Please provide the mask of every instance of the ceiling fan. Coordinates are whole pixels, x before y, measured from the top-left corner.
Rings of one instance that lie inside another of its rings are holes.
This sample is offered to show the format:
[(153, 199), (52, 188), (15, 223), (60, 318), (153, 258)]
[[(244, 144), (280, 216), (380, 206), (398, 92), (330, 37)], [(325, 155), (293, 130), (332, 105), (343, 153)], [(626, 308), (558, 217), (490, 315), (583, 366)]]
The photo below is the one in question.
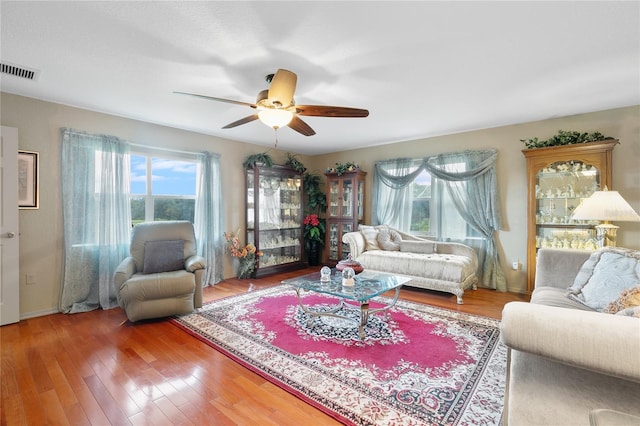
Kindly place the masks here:
[(191, 93), (179, 92), (173, 92), (211, 100), (247, 106), (257, 110), (257, 112), (226, 125), (223, 129), (233, 128), (253, 121), (258, 119), (268, 126), (276, 130), (284, 125), (306, 136), (312, 136), (316, 132), (298, 116), (335, 117), (343, 117), (350, 118), (367, 117), (370, 113), (366, 109), (332, 106), (308, 105), (296, 105), (294, 99), (297, 77), (295, 73), (285, 69), (278, 69), (275, 74), (266, 75), (266, 81), (270, 84), (269, 89), (259, 92), (255, 103), (251, 103)]

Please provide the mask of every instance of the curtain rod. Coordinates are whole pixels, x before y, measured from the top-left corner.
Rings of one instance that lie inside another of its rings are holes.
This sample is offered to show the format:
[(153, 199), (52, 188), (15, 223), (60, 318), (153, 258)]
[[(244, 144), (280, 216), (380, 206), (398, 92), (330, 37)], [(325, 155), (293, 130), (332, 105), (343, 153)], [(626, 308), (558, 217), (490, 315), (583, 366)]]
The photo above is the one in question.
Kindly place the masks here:
[(213, 156), (219, 158), (221, 154), (204, 151), (186, 151), (167, 148), (148, 146), (150, 145), (144, 145), (137, 143), (111, 135), (91, 133), (70, 128), (62, 127), (61, 129), (63, 133), (72, 133), (78, 135), (93, 137), (99, 137), (104, 136), (113, 137), (117, 139), (130, 145), (131, 147), (140, 148), (144, 150), (155, 151), (164, 151), (177, 154), (198, 155), (207, 152)]
[[(126, 141), (131, 147), (140, 148), (144, 150), (157, 151), (164, 151), (174, 153), (194, 155), (198, 155), (203, 153), (203, 151), (189, 151), (179, 150), (168, 148), (157, 147), (135, 143), (128, 141)], [(213, 155), (217, 155), (219, 154), (210, 153)]]

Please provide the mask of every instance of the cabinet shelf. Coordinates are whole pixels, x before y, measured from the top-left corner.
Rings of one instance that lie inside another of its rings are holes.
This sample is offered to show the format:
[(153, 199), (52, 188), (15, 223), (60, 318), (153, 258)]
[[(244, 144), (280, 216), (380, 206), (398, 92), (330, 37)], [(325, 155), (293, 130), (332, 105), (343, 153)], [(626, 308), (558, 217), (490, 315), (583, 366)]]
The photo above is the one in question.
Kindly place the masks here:
[(544, 223), (536, 223), (536, 226), (541, 227), (547, 228), (551, 228), (564, 229), (562, 228), (571, 229), (595, 229), (595, 225), (591, 224), (564, 224)]
[(599, 222), (595, 221), (575, 221), (571, 219), (573, 212), (584, 199), (605, 186), (611, 187), (612, 151), (618, 140), (601, 141), (554, 147), (527, 149), (522, 151), (526, 158), (528, 194), (527, 271), (527, 291), (532, 292), (535, 281), (536, 255), (539, 248), (595, 250), (597, 246), (595, 227)]
[(246, 216), (247, 242), (255, 245), (258, 250), (263, 252), (263, 256), (259, 260), (255, 275), (257, 277), (303, 268), (304, 262), (302, 238), (303, 232), (303, 212), (302, 175), (291, 167), (275, 165), (270, 168), (257, 163), (254, 167), (246, 170)]

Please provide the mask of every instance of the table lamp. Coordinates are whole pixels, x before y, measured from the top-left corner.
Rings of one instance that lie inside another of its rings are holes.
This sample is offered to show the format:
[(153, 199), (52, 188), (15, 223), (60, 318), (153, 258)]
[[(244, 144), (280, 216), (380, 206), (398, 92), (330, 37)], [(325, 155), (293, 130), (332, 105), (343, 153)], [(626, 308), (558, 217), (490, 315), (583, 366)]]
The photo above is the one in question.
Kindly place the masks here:
[(598, 246), (600, 248), (606, 246), (616, 247), (616, 234), (619, 227), (610, 223), (610, 221), (640, 221), (640, 217), (626, 201), (622, 197), (618, 191), (609, 191), (605, 185), (604, 191), (596, 191), (588, 198), (583, 200), (579, 206), (573, 212), (572, 219), (577, 220), (594, 220), (603, 221), (603, 223), (596, 226), (596, 231)]

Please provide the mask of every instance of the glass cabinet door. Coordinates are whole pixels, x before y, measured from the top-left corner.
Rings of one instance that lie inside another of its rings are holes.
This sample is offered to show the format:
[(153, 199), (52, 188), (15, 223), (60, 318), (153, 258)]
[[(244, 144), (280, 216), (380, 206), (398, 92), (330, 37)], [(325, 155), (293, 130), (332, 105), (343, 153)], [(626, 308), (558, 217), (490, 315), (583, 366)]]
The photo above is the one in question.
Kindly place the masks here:
[(594, 166), (579, 161), (555, 162), (541, 170), (536, 174), (536, 223), (537, 227), (536, 248), (565, 248), (594, 250), (598, 247), (594, 228), (599, 222), (589, 222), (572, 219), (572, 213), (582, 200), (589, 197), (596, 191), (600, 190), (600, 171)]
[(364, 204), (366, 172), (359, 170), (338, 174), (334, 172), (327, 172), (327, 201), (328, 205), (326, 245), (328, 249), (328, 263), (335, 263), (348, 257), (349, 248), (348, 244), (343, 244), (342, 237), (345, 233), (356, 231), (360, 222), (364, 220)]
[(580, 203), (598, 190), (605, 187), (611, 188), (612, 178), (612, 151), (618, 141), (614, 139), (568, 145), (526, 149), (522, 151), (526, 160), (527, 184), (527, 262), (526, 266), (527, 284), (527, 292), (531, 294), (535, 285), (537, 251), (542, 248), (596, 250), (597, 244), (595, 226), (600, 222), (594, 221), (579, 221), (572, 218), (573, 213)]
[(256, 277), (304, 266), (303, 255), (302, 235), (303, 231), (302, 178), (300, 174), (285, 166), (274, 166), (262, 169), (256, 166), (253, 170), (247, 170), (247, 242), (255, 244), (256, 248), (264, 254), (259, 260)]
[(334, 180), (329, 182), (329, 204), (328, 215), (331, 217), (336, 217), (340, 216), (340, 207), (339, 203), (340, 189), (340, 181)]
[(255, 225), (255, 220), (254, 222), (255, 214), (255, 174), (253, 170), (247, 170), (246, 175), (247, 192), (246, 195), (246, 205), (247, 209), (246, 213), (247, 229), (247, 244), (252, 244), (256, 245), (254, 229)]
[(362, 180), (358, 180), (357, 201), (357, 217), (358, 221), (362, 221), (363, 220), (364, 212), (364, 181)]
[(350, 248), (348, 244), (342, 242), (342, 236), (346, 233), (354, 231), (353, 223), (334, 222), (329, 224), (328, 229), (328, 247), (329, 251), (328, 255), (330, 260), (337, 261), (346, 259), (349, 254)]
[[(342, 242), (341, 242), (342, 246), (342, 248), (340, 256), (341, 260), (347, 259), (350, 253), (350, 248), (349, 244)], [(342, 240), (342, 235), (346, 234), (346, 233), (354, 231), (353, 225), (350, 223), (344, 223), (342, 225), (340, 241), (343, 241)]]
[(342, 210), (341, 216), (346, 218), (353, 217), (353, 206), (352, 202), (353, 186), (353, 179), (344, 179), (342, 182), (342, 195), (340, 201), (342, 205)]
[(334, 222), (335, 223), (329, 223), (328, 236), (328, 246), (329, 252), (328, 254), (329, 258), (334, 260), (338, 259), (338, 255), (339, 245), (342, 242), (339, 238), (340, 235), (339, 230), (339, 224)]

